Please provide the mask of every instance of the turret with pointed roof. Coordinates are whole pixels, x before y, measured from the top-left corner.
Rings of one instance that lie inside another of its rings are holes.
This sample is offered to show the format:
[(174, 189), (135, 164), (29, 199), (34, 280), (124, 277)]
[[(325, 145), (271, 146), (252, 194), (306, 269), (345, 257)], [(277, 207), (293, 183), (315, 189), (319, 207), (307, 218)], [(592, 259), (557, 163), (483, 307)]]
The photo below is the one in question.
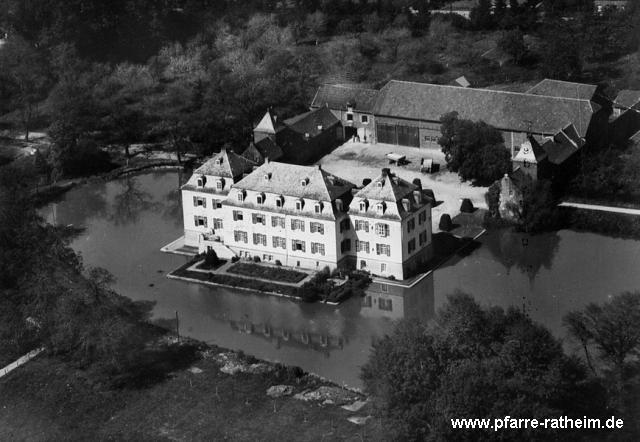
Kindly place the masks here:
[(271, 138), (275, 143), (275, 138), (276, 134), (281, 127), (277, 122), (277, 118), (271, 114), (271, 113), (268, 109), (263, 117), (254, 129), (254, 142), (257, 143), (265, 138)]

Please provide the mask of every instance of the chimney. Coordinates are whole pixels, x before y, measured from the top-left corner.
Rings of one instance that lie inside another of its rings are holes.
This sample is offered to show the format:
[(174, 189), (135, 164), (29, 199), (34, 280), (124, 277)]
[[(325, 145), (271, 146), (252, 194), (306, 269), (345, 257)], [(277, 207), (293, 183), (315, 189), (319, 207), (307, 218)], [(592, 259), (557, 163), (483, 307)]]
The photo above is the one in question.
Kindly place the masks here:
[(317, 164), (316, 166), (318, 171), (319, 170), (321, 171), (322, 169), (321, 164)]
[(267, 156), (265, 156), (264, 160), (264, 164), (269, 164), (269, 157)]
[(422, 184), (420, 179), (419, 178), (415, 178), (413, 181), (413, 184), (417, 186), (419, 190), (422, 190)]
[(422, 204), (422, 192), (419, 190), (415, 190), (417, 191), (413, 191), (413, 195), (415, 203), (418, 205)]
[(386, 176), (385, 177), (390, 175), (390, 168), (382, 168), (382, 176)]
[(409, 199), (405, 198), (403, 198), (402, 201), (402, 203), (404, 210), (408, 212), (410, 209), (410, 203)]

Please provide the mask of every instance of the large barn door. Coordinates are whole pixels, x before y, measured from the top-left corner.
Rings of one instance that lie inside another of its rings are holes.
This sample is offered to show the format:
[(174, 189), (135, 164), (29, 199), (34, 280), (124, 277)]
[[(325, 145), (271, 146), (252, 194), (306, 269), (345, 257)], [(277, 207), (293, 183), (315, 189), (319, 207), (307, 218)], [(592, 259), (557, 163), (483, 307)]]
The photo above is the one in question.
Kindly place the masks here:
[(398, 125), (397, 128), (398, 143), (397, 144), (405, 146), (418, 147), (420, 146), (419, 131), (417, 127)]
[(377, 142), (379, 143), (394, 144), (398, 144), (397, 141), (396, 126), (392, 125), (380, 123), (376, 123), (376, 132)]

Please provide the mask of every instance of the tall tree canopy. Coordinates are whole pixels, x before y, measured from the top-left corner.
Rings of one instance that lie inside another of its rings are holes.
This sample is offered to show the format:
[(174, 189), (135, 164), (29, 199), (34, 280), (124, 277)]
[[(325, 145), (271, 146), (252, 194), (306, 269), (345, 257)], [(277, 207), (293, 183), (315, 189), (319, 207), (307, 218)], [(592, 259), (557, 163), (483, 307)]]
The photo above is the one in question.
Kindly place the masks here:
[[(565, 355), (560, 342), (545, 329), (514, 308), (506, 312), (499, 308), (482, 309), (469, 295), (457, 294), (450, 297), (431, 325), (405, 321), (400, 323), (392, 334), (375, 343), (370, 359), (363, 368), (362, 375), (367, 390), (379, 401), (383, 414), (389, 418), (398, 432), (394, 437), (404, 440), (475, 440), (491, 438), (490, 434), (475, 430), (452, 430), (450, 419), (463, 417), (484, 418), (501, 418), (505, 416), (535, 416), (539, 418), (558, 416), (601, 416), (604, 391), (599, 384), (588, 380), (586, 371), (578, 361)], [(510, 430), (509, 437), (537, 440), (551, 435), (539, 429)]]
[(477, 122), (458, 118), (457, 112), (451, 112), (441, 117), (441, 131), (442, 135), (438, 141), (441, 146), (449, 169), (458, 173), (463, 180), (471, 180), (480, 185), (488, 185), (500, 178), (510, 170), (510, 152), (505, 148), (502, 134), (497, 129), (481, 121)]

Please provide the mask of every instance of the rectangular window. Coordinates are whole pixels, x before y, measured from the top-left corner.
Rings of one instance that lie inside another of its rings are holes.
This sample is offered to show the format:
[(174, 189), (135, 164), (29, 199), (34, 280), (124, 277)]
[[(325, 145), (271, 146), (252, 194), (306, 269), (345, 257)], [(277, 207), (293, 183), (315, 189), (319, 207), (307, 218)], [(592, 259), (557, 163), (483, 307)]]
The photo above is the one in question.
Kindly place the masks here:
[(365, 269), (366, 267), (366, 262), (365, 260), (361, 260), (360, 263), (360, 269)]
[(242, 221), (243, 219), (243, 212), (238, 210), (234, 210), (233, 213), (233, 220), (236, 221)]
[(292, 250), (297, 251), (305, 252), (306, 251), (305, 242), (300, 240), (292, 240)]
[(408, 232), (410, 232), (414, 230), (415, 228), (415, 220), (416, 219), (412, 218), (407, 223)]
[(381, 263), (380, 266), (380, 270), (382, 273), (386, 272), (387, 268), (387, 264), (385, 263)]
[(369, 122), (368, 115), (361, 115), (360, 118), (361, 123), (366, 124)]
[(408, 242), (408, 253), (412, 253), (415, 250), (416, 246), (415, 239), (416, 238), (412, 239)]
[(346, 252), (351, 251), (351, 241), (350, 239), (346, 239), (341, 242), (341, 251), (342, 253)]
[(421, 225), (425, 222), (426, 222), (426, 211), (422, 211), (418, 216), (418, 224)]
[(356, 240), (356, 251), (359, 252), (369, 253), (369, 242), (365, 241)]
[(285, 249), (286, 247), (286, 239), (283, 237), (279, 237), (276, 236), (272, 237), (272, 243), (274, 248), (281, 248)]
[(212, 206), (214, 209), (218, 209), (222, 208), (222, 201), (217, 199), (212, 199)]
[(310, 229), (311, 233), (317, 233), (324, 234), (324, 225), (321, 223), (315, 222), (311, 222), (310, 225)]
[(389, 236), (389, 225), (384, 223), (376, 223), (375, 226), (375, 231), (376, 235), (383, 237), (385, 237)]
[[(386, 284), (382, 284), (382, 283), (380, 284), (381, 292), (388, 292), (388, 285)], [(384, 264), (385, 266), (387, 265), (385, 264)], [(386, 266), (385, 269), (386, 271)]]
[(193, 202), (195, 207), (201, 207), (206, 208), (206, 198), (202, 197), (198, 197), (194, 196), (193, 198)]
[(199, 216), (194, 216), (194, 222), (196, 227), (203, 227), (207, 228), (207, 217)]
[(355, 230), (358, 231), (362, 231), (369, 232), (369, 222), (365, 220), (356, 220), (355, 223)]
[(324, 244), (320, 243), (316, 243), (312, 242), (311, 245), (311, 251), (314, 255), (315, 254), (325, 255), (325, 248)]
[(285, 219), (284, 217), (272, 216), (271, 221), (272, 219), (272, 227), (276, 227), (283, 228), (285, 227)]
[(266, 235), (264, 234), (254, 233), (253, 236), (253, 244), (256, 245), (261, 245), (266, 246)]
[(238, 230), (234, 231), (234, 240), (237, 242), (241, 242), (248, 243), (248, 237), (247, 232), (241, 231), (236, 231)]
[(391, 311), (392, 311), (392, 300), (390, 299), (384, 299), (380, 298), (378, 301), (378, 307), (380, 310)]
[(221, 190), (223, 189), (224, 185), (223, 181), (221, 180), (217, 180), (216, 185), (216, 190), (220, 191)]
[(343, 220), (340, 223), (340, 232), (346, 231), (351, 229), (349, 228), (351, 228), (349, 219), (348, 218)]
[(353, 121), (353, 114), (351, 113), (347, 113), (346, 116), (346, 120), (349, 121)]
[(372, 307), (372, 298), (369, 294), (368, 296), (365, 296), (362, 300), (362, 306), (365, 307)]
[(213, 228), (216, 229), (222, 229), (223, 227), (223, 220), (219, 218), (213, 218)]
[(283, 202), (284, 202), (282, 198), (280, 197), (276, 199), (276, 207), (281, 208), (283, 206)]
[(305, 231), (305, 224), (303, 220), (293, 219), (291, 221), (291, 229), (294, 230), (299, 230), (303, 232)]
[(252, 216), (252, 220), (253, 224), (260, 224), (265, 225), (266, 223), (266, 216), (259, 214), (253, 213)]
[(376, 251), (377, 255), (383, 255), (390, 256), (390, 246), (385, 244), (376, 244)]

